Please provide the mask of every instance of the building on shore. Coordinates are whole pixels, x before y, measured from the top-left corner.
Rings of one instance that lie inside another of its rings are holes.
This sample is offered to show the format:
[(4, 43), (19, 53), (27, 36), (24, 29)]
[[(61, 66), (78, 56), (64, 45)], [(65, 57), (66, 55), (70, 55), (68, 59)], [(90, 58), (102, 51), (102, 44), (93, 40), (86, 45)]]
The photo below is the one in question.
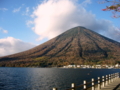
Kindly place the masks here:
[(63, 66), (63, 68), (96, 68), (97, 69), (106, 68), (110, 69), (115, 68), (120, 68), (120, 65), (118, 64), (114, 65), (71, 65)]

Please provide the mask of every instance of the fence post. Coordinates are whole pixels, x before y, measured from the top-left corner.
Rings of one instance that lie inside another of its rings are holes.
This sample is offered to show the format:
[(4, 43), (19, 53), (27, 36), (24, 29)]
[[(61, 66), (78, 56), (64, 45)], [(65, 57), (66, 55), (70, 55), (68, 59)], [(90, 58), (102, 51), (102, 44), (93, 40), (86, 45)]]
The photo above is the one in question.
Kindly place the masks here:
[(114, 75), (114, 80), (116, 80), (116, 73), (114, 73), (115, 77)]
[(117, 79), (118, 77), (118, 72), (116, 73), (117, 75)]
[(106, 85), (108, 85), (108, 75), (106, 75)]
[(118, 71), (118, 78), (120, 78), (119, 75), (120, 77), (120, 73)]
[(57, 88), (53, 88), (53, 90), (57, 90)]
[(116, 73), (116, 80), (118, 77), (118, 73)]
[(93, 85), (95, 85), (94, 80), (94, 78), (92, 78), (92, 90), (95, 90), (95, 86)]
[(117, 72), (116, 74), (116, 80), (117, 78)]
[(112, 75), (112, 83), (114, 80), (114, 72)]
[(103, 75), (102, 78), (102, 83), (103, 85), (101, 86), (105, 87), (105, 79)]
[(86, 85), (86, 80), (83, 81), (84, 86), (83, 84), (83, 90), (86, 90), (87, 86)]
[(116, 72), (115, 74), (115, 81), (116, 79)]
[(117, 75), (116, 78), (118, 78), (118, 73), (115, 74)]
[(112, 75), (112, 82), (114, 82), (114, 72)]
[(102, 89), (101, 88), (100, 81), (100, 77), (98, 77), (98, 90)]
[(73, 89), (71, 90), (75, 90), (75, 83), (72, 83), (71, 86)]
[(119, 73), (118, 71), (117, 76), (119, 79)]
[(109, 73), (109, 85), (111, 81), (111, 75)]
[(111, 82), (113, 82), (113, 74), (111, 74)]
[(116, 74), (116, 80), (117, 78), (117, 72)]
[(115, 72), (113, 75), (113, 81), (115, 81)]

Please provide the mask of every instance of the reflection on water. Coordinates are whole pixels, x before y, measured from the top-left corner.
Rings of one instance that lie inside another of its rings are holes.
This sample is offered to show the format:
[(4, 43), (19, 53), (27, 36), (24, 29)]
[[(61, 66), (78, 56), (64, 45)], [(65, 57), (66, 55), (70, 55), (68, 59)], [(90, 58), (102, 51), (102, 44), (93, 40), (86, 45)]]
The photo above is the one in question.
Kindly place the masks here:
[(117, 72), (119, 72), (119, 69), (69, 69), (51, 68), (14, 68), (4, 67), (0, 67), (0, 90), (52, 90), (53, 87), (57, 87), (58, 89), (59, 90), (65, 90), (65, 89), (70, 87), (73, 82), (77, 84), (77, 85), (82, 84), (83, 80), (85, 80), (90, 81), (92, 77), (93, 78), (97, 79), (97, 77), (101, 77), (101, 76)]

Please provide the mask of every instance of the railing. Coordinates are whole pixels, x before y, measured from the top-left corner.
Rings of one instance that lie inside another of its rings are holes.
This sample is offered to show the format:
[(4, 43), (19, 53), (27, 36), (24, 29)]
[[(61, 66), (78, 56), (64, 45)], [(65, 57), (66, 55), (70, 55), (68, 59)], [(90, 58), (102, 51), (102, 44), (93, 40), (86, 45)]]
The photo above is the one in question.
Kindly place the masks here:
[[(71, 84), (71, 88), (65, 90), (77, 90), (79, 88), (84, 88), (81, 90), (87, 90), (91, 88), (91, 90), (95, 90), (96, 87), (98, 89), (96, 90), (100, 90), (102, 86), (103, 87), (104, 87), (109, 84), (115, 81), (115, 79), (116, 81), (118, 77), (119, 79), (119, 73), (113, 73), (115, 74), (111, 74), (104, 76), (103, 75), (101, 79), (99, 76), (97, 80), (94, 80), (94, 78), (91, 79), (91, 82), (86, 82), (86, 80), (83, 81), (83, 84), (82, 84), (78, 86), (74, 85), (76, 84), (74, 83)], [(53, 90), (59, 90), (57, 88), (53, 88)]]

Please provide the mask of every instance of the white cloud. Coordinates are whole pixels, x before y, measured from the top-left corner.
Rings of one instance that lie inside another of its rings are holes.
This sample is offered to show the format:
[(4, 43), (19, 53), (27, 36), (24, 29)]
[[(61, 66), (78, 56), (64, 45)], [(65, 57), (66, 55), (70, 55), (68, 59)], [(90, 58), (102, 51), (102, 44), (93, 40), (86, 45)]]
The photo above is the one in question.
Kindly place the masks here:
[(26, 7), (26, 11), (21, 15), (29, 15), (29, 11), (30, 11), (29, 7)]
[(29, 11), (29, 7), (26, 8), (26, 13), (30, 12)]
[(92, 3), (91, 0), (85, 0), (80, 4), (83, 6), (87, 6), (87, 4), (91, 4)]
[(4, 29), (1, 27), (0, 26), (0, 31), (2, 31), (2, 33), (8, 33), (8, 31)]
[(27, 22), (26, 20), (26, 24), (29, 28), (33, 23), (33, 21), (28, 20)]
[(8, 33), (8, 31), (7, 30), (3, 30), (3, 33)]
[(2, 56), (16, 53), (27, 50), (34, 47), (35, 45), (21, 41), (21, 40), (13, 38), (14, 37), (9, 37), (1, 39), (0, 40), (0, 53), (1, 51), (0, 56)]
[(17, 8), (16, 8), (12, 11), (15, 13), (20, 11), (21, 7)]
[(0, 8), (0, 10), (5, 11), (9, 10), (6, 8)]
[[(119, 37), (120, 39), (120, 36), (117, 35), (117, 36), (114, 34), (120, 34), (120, 33), (116, 28), (110, 21), (102, 19), (96, 19), (95, 15), (90, 12), (86, 11), (85, 7), (86, 5), (91, 3), (91, 0), (86, 0), (82, 3), (78, 5), (74, 0), (49, 0), (45, 1), (36, 7), (32, 15), (30, 16), (32, 16), (34, 20), (29, 23), (30, 25), (33, 21), (34, 24), (34, 27), (32, 27), (33, 31), (39, 36), (38, 40), (41, 40), (45, 38), (51, 39), (52, 38), (67, 30), (76, 26), (83, 26), (87, 28), (103, 34), (113, 39), (118, 40)], [(112, 35), (113, 34), (115, 35)]]

